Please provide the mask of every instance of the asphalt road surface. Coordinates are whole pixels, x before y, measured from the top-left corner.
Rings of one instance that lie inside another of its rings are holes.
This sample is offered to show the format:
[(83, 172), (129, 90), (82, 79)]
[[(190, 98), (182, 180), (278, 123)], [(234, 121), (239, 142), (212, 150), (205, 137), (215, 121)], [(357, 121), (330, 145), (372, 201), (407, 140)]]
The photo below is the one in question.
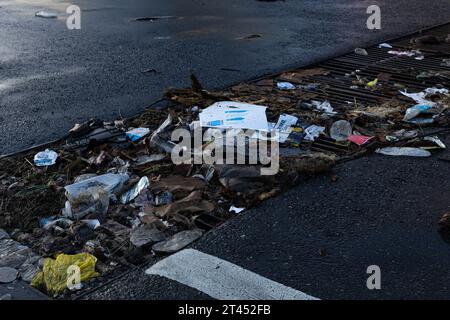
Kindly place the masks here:
[[(207, 88), (219, 88), (262, 74), (306, 64), (450, 20), (448, 0), (420, 1), (377, 1), (382, 10), (382, 31), (369, 31), (366, 27), (366, 9), (373, 1), (282, 1), (278, 2), (238, 1), (139, 1), (75, 1), (82, 9), (82, 30), (67, 30), (63, 13), (69, 3), (53, 1), (18, 1), (0, 0), (0, 154), (60, 137), (75, 123), (95, 116), (106, 119), (132, 115), (159, 98), (168, 86), (187, 86), (190, 73), (195, 72)], [(212, 272), (226, 279), (226, 270), (240, 268), (236, 274), (248, 279), (247, 288), (256, 285), (272, 294), (284, 291), (275, 288), (292, 287), (294, 297), (301, 293), (322, 299), (382, 298), (449, 298), (449, 236), (438, 232), (437, 222), (441, 214), (449, 211), (449, 165), (435, 156), (431, 159), (401, 159), (375, 155), (345, 164), (336, 169), (339, 179), (334, 183), (327, 175), (306, 181), (290, 191), (238, 216), (200, 239), (192, 248), (211, 256), (211, 270), (194, 267), (187, 277), (175, 279), (145, 273), (146, 267), (131, 272), (85, 296), (89, 299), (163, 299), (172, 298), (201, 299), (215, 297), (207, 276)], [(381, 271), (381, 290), (368, 290), (366, 269), (371, 265), (378, 265)], [(61, 13), (59, 20), (34, 17), (34, 11), (50, 9)], [(151, 21), (133, 21), (141, 16), (174, 16), (179, 18)], [(242, 294), (244, 290), (237, 285), (232, 288), (223, 287), (222, 294)], [(252, 34), (262, 35), (251, 40), (239, 39)], [(142, 74), (145, 69), (155, 69), (158, 73)], [(179, 276), (187, 273), (180, 269)]]
[[(319, 0), (260, 2), (253, 0), (151, 0), (79, 0), (71, 2), (52, 0), (0, 0), (0, 155), (61, 137), (76, 123), (94, 117), (109, 120), (137, 113), (162, 96), (168, 86), (187, 86), (191, 72), (196, 74), (207, 88), (221, 88), (236, 82), (291, 66), (299, 66), (386, 39), (450, 20), (448, 0), (411, 0), (381, 1)], [(367, 6), (378, 3), (382, 11), (382, 30), (372, 32), (366, 28)], [(81, 7), (81, 30), (69, 30), (66, 26), (66, 9), (71, 3)], [(46, 19), (33, 16), (37, 10), (56, 11), (59, 15), (59, 19)], [(152, 21), (133, 21), (137, 17), (150, 17), (155, 16), (172, 16), (177, 18)], [(249, 40), (241, 38), (255, 34), (262, 36)], [(157, 73), (143, 74), (147, 69), (155, 69)]]

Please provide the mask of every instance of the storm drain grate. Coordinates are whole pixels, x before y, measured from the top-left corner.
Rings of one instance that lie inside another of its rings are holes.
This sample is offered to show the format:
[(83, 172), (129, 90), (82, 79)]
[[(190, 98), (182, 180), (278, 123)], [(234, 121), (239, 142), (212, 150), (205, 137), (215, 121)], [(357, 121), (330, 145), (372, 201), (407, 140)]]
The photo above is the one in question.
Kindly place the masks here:
[[(298, 80), (288, 79), (281, 74), (272, 77), (278, 81), (287, 81), (298, 85), (313, 84), (321, 84), (318, 88), (310, 90), (316, 94), (318, 99), (329, 100), (336, 108), (345, 108), (348, 104), (359, 103), (366, 105), (374, 105), (386, 102), (395, 97), (400, 100), (409, 101), (409, 99), (397, 96), (399, 91), (406, 89), (410, 92), (416, 92), (441, 84), (447, 87), (450, 86), (450, 66), (443, 65), (443, 59), (450, 58), (450, 43), (443, 43), (436, 45), (430, 45), (410, 44), (411, 39), (426, 35), (430, 35), (445, 39), (450, 33), (450, 23), (439, 27), (394, 41), (389, 44), (394, 48), (387, 48), (375, 46), (367, 49), (368, 55), (360, 55), (353, 52), (342, 56), (319, 63), (310, 67), (325, 69), (329, 74), (305, 76)], [(411, 57), (397, 56), (388, 52), (392, 51), (403, 51), (420, 50), (424, 57), (422, 60)], [(368, 81), (378, 79), (382, 86), (382, 90), (372, 90), (364, 84), (354, 84), (357, 77)], [(426, 77), (431, 72), (441, 73), (438, 77)], [(294, 73), (306, 69), (302, 68), (288, 71)], [(417, 75), (423, 73), (423, 77), (418, 78)]]

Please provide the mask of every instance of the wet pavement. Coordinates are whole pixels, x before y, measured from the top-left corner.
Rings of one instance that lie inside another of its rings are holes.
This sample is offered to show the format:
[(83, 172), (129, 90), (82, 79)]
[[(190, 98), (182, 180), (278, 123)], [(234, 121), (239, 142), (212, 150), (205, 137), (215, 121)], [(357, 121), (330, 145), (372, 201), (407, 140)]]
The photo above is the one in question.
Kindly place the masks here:
[[(81, 30), (67, 30), (64, 12), (69, 3), (61, 1), (2, 0), (0, 6), (0, 154), (10, 152), (61, 137), (76, 123), (96, 116), (106, 120), (137, 113), (159, 98), (168, 86), (181, 87), (188, 84), (190, 74), (194, 71), (208, 89), (220, 88), (253, 77), (294, 66), (304, 65), (351, 50), (355, 47), (366, 45), (448, 21), (448, 0), (421, 1), (378, 1), (382, 10), (382, 31), (369, 31), (366, 27), (366, 7), (374, 3), (366, 1), (284, 1), (280, 2), (236, 1), (189, 1), (189, 6), (185, 0), (161, 1), (78, 1), (70, 3), (79, 5), (82, 11)], [(44, 19), (33, 16), (35, 12), (42, 9), (53, 10), (60, 14), (59, 19)], [(150, 21), (133, 21), (135, 17), (172, 15), (179, 18)], [(262, 36), (254, 39), (241, 39), (255, 34)], [(149, 69), (155, 69), (157, 73), (142, 73)]]
[[(449, 20), (443, 13), (449, 4), (438, 0), (433, 8), (410, 1), (407, 8), (401, 7), (402, 1), (383, 6), (383, 31), (370, 33), (365, 27), (365, 1), (350, 8), (351, 1), (320, 1), (306, 1), (300, 5), (291, 2), (261, 3), (253, 1), (241, 5), (220, 2), (208, 3), (193, 1), (188, 11), (174, 0), (170, 6), (160, 3), (130, 5), (119, 2), (78, 2), (83, 11), (82, 31), (65, 30), (65, 21), (35, 18), (34, 12), (47, 6), (62, 13), (68, 3), (56, 2), (34, 5), (24, 1), (2, 1), (0, 7), (5, 44), (0, 46), (0, 107), (5, 110), (0, 115), (2, 137), (3, 153), (61, 136), (75, 123), (96, 116), (108, 119), (134, 114), (159, 97), (166, 87), (187, 85), (190, 73), (195, 72), (207, 88), (217, 88), (265, 73), (315, 61), (430, 25)], [(194, 245), (197, 250), (213, 255), (279, 283), (322, 299), (387, 298), (448, 298), (448, 236), (439, 234), (437, 222), (442, 214), (449, 211), (448, 163), (437, 159), (403, 159), (376, 155), (343, 164), (336, 169), (338, 179), (333, 183), (328, 175), (314, 178), (253, 210), (244, 213), (208, 234)], [(146, 268), (139, 268), (84, 296), (91, 299), (127, 299), (208, 298), (205, 294), (171, 280), (143, 274)], [(366, 268), (370, 265), (379, 265), (382, 273), (382, 290), (371, 291), (366, 288)], [(132, 21), (133, 16), (175, 15), (179, 18), (151, 21)], [(237, 39), (252, 34), (262, 35), (251, 39)], [(148, 68), (157, 72), (143, 73)]]

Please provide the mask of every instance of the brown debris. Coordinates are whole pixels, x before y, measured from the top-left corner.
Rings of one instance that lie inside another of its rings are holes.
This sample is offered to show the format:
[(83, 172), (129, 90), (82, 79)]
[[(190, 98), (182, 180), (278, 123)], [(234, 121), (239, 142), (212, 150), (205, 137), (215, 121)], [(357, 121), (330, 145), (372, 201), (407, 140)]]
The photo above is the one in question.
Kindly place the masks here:
[(197, 78), (193, 75), (191, 75), (191, 88), (181, 89), (171, 89), (167, 90), (164, 96), (170, 100), (178, 103), (182, 105), (191, 107), (195, 105), (206, 106), (211, 104), (217, 101), (228, 100), (228, 97), (221, 93), (217, 93), (211, 92), (204, 90)]
[(321, 68), (314, 68), (312, 69), (300, 70), (293, 72), (289, 72), (281, 74), (279, 77), (280, 80), (294, 83), (299, 84), (306, 78), (314, 76), (322, 75), (326, 75), (329, 74), (329, 70)]
[(442, 43), (443, 41), (443, 39), (439, 39), (438, 37), (430, 35), (427, 35), (423, 36), (411, 39), (410, 42), (412, 44), (417, 44), (434, 45), (438, 45)]
[(292, 171), (304, 174), (308, 174), (313, 175), (325, 172), (330, 170), (334, 165), (337, 157), (321, 153), (313, 153), (309, 155), (305, 155), (284, 157), (280, 159), (280, 166), (283, 170), (288, 171)]
[(172, 193), (175, 199), (180, 199), (186, 196), (195, 190), (201, 190), (205, 186), (205, 182), (199, 179), (190, 177), (176, 176), (167, 176), (169, 177), (160, 180), (151, 184), (150, 189), (155, 193), (159, 193), (164, 191), (168, 191)]
[(439, 221), (439, 225), (442, 227), (450, 230), (450, 213), (446, 213), (442, 215)]
[[(152, 213), (159, 217), (179, 217), (180, 215), (190, 217), (195, 214), (206, 213), (210, 213), (214, 211), (216, 207), (215, 204), (207, 200), (202, 199), (202, 193), (198, 191), (193, 191), (186, 197), (174, 202), (170, 204), (157, 207), (150, 206), (145, 209), (145, 213)], [(183, 223), (188, 225), (190, 224), (189, 220), (183, 219)]]

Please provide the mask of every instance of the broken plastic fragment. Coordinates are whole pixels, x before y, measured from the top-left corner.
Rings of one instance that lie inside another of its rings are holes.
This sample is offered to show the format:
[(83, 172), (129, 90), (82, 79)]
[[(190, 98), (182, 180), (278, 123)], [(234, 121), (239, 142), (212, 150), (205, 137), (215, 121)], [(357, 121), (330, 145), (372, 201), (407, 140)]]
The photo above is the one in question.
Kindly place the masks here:
[(296, 86), (289, 82), (278, 82), (277, 85), (278, 89), (283, 90), (292, 90), (296, 89)]
[(56, 18), (58, 17), (56, 13), (48, 11), (47, 11), (42, 10), (37, 12), (36, 11), (35, 16), (43, 18)]
[(120, 203), (124, 204), (128, 203), (137, 197), (143, 189), (147, 188), (150, 184), (149, 180), (147, 176), (145, 176), (140, 179), (138, 183), (129, 190), (123, 194), (122, 195), (120, 199)]
[(170, 114), (169, 114), (167, 118), (158, 128), (152, 135), (150, 139), (150, 142), (152, 146), (154, 146), (167, 153), (171, 153), (173, 148), (177, 145), (176, 144), (170, 141), (166, 141), (165, 139), (161, 138), (159, 134), (165, 132), (172, 124), (172, 118)]
[(309, 141), (313, 141), (317, 138), (324, 132), (326, 128), (324, 127), (319, 126), (315, 125), (311, 125), (305, 129), (305, 135), (304, 139)]
[(138, 166), (143, 165), (148, 163), (157, 162), (163, 160), (166, 156), (163, 154), (153, 154), (149, 156), (147, 155), (138, 156), (136, 159), (136, 165)]
[(401, 156), (420, 157), (427, 157), (432, 156), (430, 152), (419, 148), (405, 147), (387, 147), (385, 148), (378, 149), (377, 148), (376, 153), (385, 155), (394, 156)]
[(428, 147), (420, 147), (425, 150), (436, 149), (446, 149), (446, 145), (436, 136), (428, 136), (423, 138), (424, 141), (428, 141), (434, 144), (434, 146)]
[(164, 132), (172, 123), (172, 116), (169, 114), (165, 121), (162, 123), (154, 133), (154, 135)]
[(386, 43), (383, 43), (379, 44), (378, 48), (393, 48), (390, 44)]
[(229, 212), (234, 212), (235, 214), (239, 214), (241, 212), (245, 210), (245, 208), (241, 208), (233, 206), (231, 206), (229, 210)]

